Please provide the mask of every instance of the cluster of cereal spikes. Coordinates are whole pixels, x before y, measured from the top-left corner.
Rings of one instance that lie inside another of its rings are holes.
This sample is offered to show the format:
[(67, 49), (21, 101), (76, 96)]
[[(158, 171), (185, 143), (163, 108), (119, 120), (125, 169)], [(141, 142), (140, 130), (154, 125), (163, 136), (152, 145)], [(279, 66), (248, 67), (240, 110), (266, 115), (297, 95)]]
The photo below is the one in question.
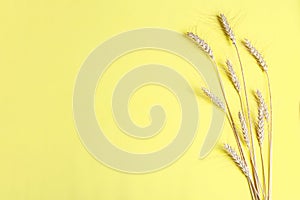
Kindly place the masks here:
[[(257, 95), (257, 96), (259, 100), (259, 108), (257, 127), (257, 138), (260, 145), (260, 147), (262, 147), (264, 136), (264, 116), (267, 120), (269, 119), (269, 115), (266, 103), (265, 103), (263, 98), (260, 92), (258, 90)], [(242, 71), (246, 101), (248, 101), (247, 98), (246, 86), (244, 78), (242, 63), (241, 62), (239, 52), (235, 41), (235, 37), (231, 28), (225, 16), (226, 15), (220, 14), (219, 19), (221, 19), (221, 23), (226, 35), (228, 35), (236, 49), (240, 63), (240, 66)], [(247, 48), (252, 56), (256, 59), (258, 63), (263, 70), (263, 71), (267, 73), (267, 69), (268, 69), (267, 65), (263, 57), (258, 51), (251, 43), (247, 38), (244, 42), (244, 43)], [(262, 198), (270, 199), (270, 188), (269, 186), (268, 197), (265, 190), (265, 183), (264, 164), (262, 153), (262, 148), (260, 148), (261, 159), (262, 163), (263, 179), (264, 189)], [(250, 135), (251, 133), (251, 123), (250, 112), (248, 102), (246, 102), (247, 104), (249, 123), (250, 131)], [(254, 147), (252, 142), (252, 153), (253, 157), (250, 157), (250, 160), (254, 159), (254, 166), (253, 166), (255, 169), (255, 152)], [(245, 128), (242, 127), (244, 139), (245, 139)], [(257, 189), (258, 187), (258, 182), (256, 187)], [(250, 147), (247, 144), (248, 148)], [(271, 163), (269, 163), (270, 167)], [(270, 183), (270, 178), (269, 181)]]
[[(248, 100), (248, 96), (246, 88), (247, 88), (244, 73), (243, 67), (239, 51), (236, 42), (231, 39), (231, 38), (235, 36), (231, 36), (229, 35), (234, 35), (232, 30), (226, 18), (222, 13), (219, 17), (222, 27), (225, 32), (230, 38), (234, 46), (239, 60), (241, 71), (244, 89), (246, 107), (250, 133), (251, 137), (251, 148), (248, 144), (247, 146), (249, 150), (250, 154), (250, 159), (253, 169), (253, 175), (256, 185), (256, 189), (259, 187), (260, 183), (259, 178), (256, 172), (256, 158), (253, 139), (252, 128), (252, 122), (250, 114), (250, 109)], [(263, 198), (266, 198), (267, 195), (266, 192), (266, 185), (264, 169), (264, 163), (262, 153), (262, 146), (264, 135), (264, 125), (263, 121), (259, 119), (258, 118), (257, 138), (260, 145), (260, 151), (262, 167), (263, 177), (263, 185), (264, 187), (262, 192), (263, 194)], [(266, 73), (267, 73), (267, 66), (265, 61), (262, 56), (257, 50), (250, 42), (249, 40), (245, 40), (244, 44), (247, 48), (251, 54), (257, 60), (259, 64)], [(243, 107), (241, 95), (239, 92), (239, 97), (241, 104), (242, 109)], [(270, 192), (271, 187), (269, 183), (269, 189), (268, 193), (270, 197), (271, 190)], [(255, 197), (259, 198), (259, 196), (255, 196)], [(270, 146), (269, 144), (270, 148), (271, 150), (271, 144)], [(270, 174), (270, 169), (269, 171), (269, 176)], [(268, 197), (267, 197), (268, 200), (270, 198)], [(271, 163), (270, 159), (269, 163)], [(269, 178), (269, 182), (270, 184), (270, 180)], [(270, 164), (269, 165), (270, 168)]]
[[(260, 91), (257, 89), (258, 108), (257, 131), (257, 137), (260, 148), (261, 159), (263, 175), (263, 181), (264, 187), (262, 190), (255, 163), (255, 151), (253, 141), (251, 128), (252, 124), (250, 116), (250, 109), (248, 103), (245, 80), (240, 56), (236, 42), (236, 38), (233, 31), (228, 22), (224, 14), (220, 14), (218, 17), (225, 34), (229, 37), (236, 49), (242, 72), (245, 94), (248, 116), (248, 120), (249, 124), (247, 124), (244, 113), (243, 114), (244, 109), (240, 92), (241, 90), (241, 86), (238, 77), (233, 68), (232, 64), (228, 59), (226, 62), (231, 81), (239, 95), (241, 104), (242, 111), (238, 113), (242, 131), (243, 139), (250, 153), (250, 161), (252, 169), (254, 183), (249, 185), (253, 200), (271, 200), (271, 178), (270, 171), (271, 161), (269, 157), (269, 164), (268, 162), (269, 171), (268, 192), (266, 189), (265, 177), (262, 150), (262, 146), (264, 138), (264, 120), (271, 124), (272, 121), (270, 116), (272, 116), (271, 102), (270, 83), (267, 71), (268, 67), (261, 53), (252, 45), (250, 41), (246, 39), (243, 43), (253, 57), (257, 60), (258, 64), (267, 75), (268, 79), (269, 92), (270, 98), (270, 105), (271, 115), (269, 114), (267, 105)], [(208, 96), (211, 101), (226, 113), (230, 124), (236, 137), (236, 140), (241, 156), (228, 144), (224, 144), (224, 149), (241, 170), (246, 177), (251, 181), (251, 175), (248, 166), (247, 161), (244, 156), (243, 149), (241, 146), (240, 138), (236, 136), (237, 131), (225, 94), (221, 79), (219, 79), (227, 109), (225, 109), (225, 105), (218, 97), (213, 94), (206, 88), (202, 88), (205, 95)], [(196, 34), (189, 32), (186, 35), (191, 39), (213, 60), (216, 67), (218, 67), (214, 59), (213, 52), (210, 46)], [(271, 144), (269, 141), (269, 153), (270, 155)], [(270, 124), (269, 134), (270, 136), (272, 127)], [(219, 71), (217, 69), (218, 77), (220, 77)], [(250, 140), (252, 144), (252, 148), (250, 144)], [(251, 137), (248, 137), (250, 133)]]

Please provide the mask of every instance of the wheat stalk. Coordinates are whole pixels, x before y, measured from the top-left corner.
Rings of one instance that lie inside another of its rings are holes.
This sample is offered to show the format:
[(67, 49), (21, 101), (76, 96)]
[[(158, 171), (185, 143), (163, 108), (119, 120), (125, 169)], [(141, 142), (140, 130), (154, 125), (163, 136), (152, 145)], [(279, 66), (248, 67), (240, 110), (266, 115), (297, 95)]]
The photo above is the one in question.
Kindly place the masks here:
[(265, 194), (266, 188), (265, 173), (264, 166), (264, 162), (262, 150), (263, 143), (264, 139), (264, 108), (263, 103), (260, 103), (258, 109), (258, 114), (257, 131), (257, 138), (259, 143), (260, 149), (260, 154), (262, 167), (262, 171), (263, 183), (264, 188), (263, 189)]
[(257, 136), (260, 147), (260, 152), (262, 168), (262, 172), (264, 188), (264, 191), (266, 191), (266, 184), (265, 175), (264, 162), (262, 150), (263, 143), (264, 137), (264, 119), (268, 120), (269, 118), (269, 116), (266, 104), (264, 100), (260, 91), (258, 89), (256, 93), (257, 94), (258, 104), (258, 113), (257, 132)]
[(267, 77), (268, 86), (269, 94), (270, 112), (270, 117), (268, 125), (269, 128), (268, 129), (269, 135), (268, 133), (269, 138), (268, 143), (269, 147), (268, 152), (268, 192), (267, 199), (270, 200), (271, 200), (272, 186), (272, 100), (271, 87), (269, 75), (267, 71), (265, 73)]

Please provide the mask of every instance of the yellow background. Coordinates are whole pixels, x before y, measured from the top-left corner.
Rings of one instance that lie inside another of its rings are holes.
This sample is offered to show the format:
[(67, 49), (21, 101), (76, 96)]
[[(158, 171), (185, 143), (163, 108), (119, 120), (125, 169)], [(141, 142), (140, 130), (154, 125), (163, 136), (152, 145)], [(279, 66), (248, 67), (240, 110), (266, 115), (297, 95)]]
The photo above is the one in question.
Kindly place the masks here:
[[(270, 1), (251, 0), (247, 1), (234, 0), (222, 1), (205, 0), (165, 1), (154, 0), (150, 1), (130, 0), (118, 1), (73, 0), (17, 0), (0, 2), (0, 64), (1, 68), (0, 79), (0, 159), (0, 199), (18, 200), (51, 199), (101, 199), (105, 200), (124, 199), (136, 200), (145, 199), (185, 199), (189, 200), (204, 199), (250, 199), (246, 180), (237, 168), (217, 146), (205, 160), (198, 160), (199, 151), (209, 124), (211, 105), (199, 97), (199, 104), (202, 117), (196, 139), (183, 157), (169, 167), (154, 173), (139, 175), (126, 174), (111, 169), (96, 161), (84, 148), (76, 132), (72, 114), (72, 95), (76, 76), (84, 60), (94, 48), (112, 36), (128, 30), (146, 27), (158, 27), (183, 32), (197, 28), (197, 32), (211, 44), (220, 62), (229, 56), (237, 65), (234, 52), (222, 34), (214, 15), (224, 11), (240, 39), (248, 37), (262, 50), (269, 65), (274, 101), (274, 157), (273, 200), (297, 199), (299, 195), (299, 143), (300, 139), (299, 116), (299, 88), (300, 0)], [(156, 142), (150, 141), (145, 145), (138, 143), (128, 146), (134, 142), (112, 137), (110, 139), (123, 148), (135, 151), (152, 151), (162, 146), (173, 137), (177, 130), (180, 119), (178, 103), (168, 91), (149, 86), (133, 96), (128, 108), (136, 124), (145, 125), (149, 123), (147, 113), (150, 103), (160, 102), (170, 114), (165, 128)], [(151, 62), (168, 64), (181, 73), (197, 91), (198, 86), (205, 84), (200, 75), (190, 66), (174, 56), (150, 51), (144, 51), (120, 60), (110, 70), (111, 79), (118, 79), (118, 66), (130, 67)], [(262, 74), (252, 58), (243, 49), (242, 54), (246, 67), (248, 85), (253, 89), (260, 87), (265, 93)], [(97, 89), (96, 99), (101, 97), (101, 87), (104, 92), (112, 90), (113, 83), (106, 78)], [(231, 132), (227, 124), (218, 145), (224, 142), (235, 143)], [(109, 119), (103, 128), (107, 131), (118, 131)], [(111, 113), (102, 113), (98, 112), (101, 105), (96, 104), (98, 118), (111, 117)], [(146, 96), (149, 99), (144, 106), (140, 101)], [(233, 91), (228, 83), (229, 93)], [(252, 97), (250, 105), (255, 105)]]

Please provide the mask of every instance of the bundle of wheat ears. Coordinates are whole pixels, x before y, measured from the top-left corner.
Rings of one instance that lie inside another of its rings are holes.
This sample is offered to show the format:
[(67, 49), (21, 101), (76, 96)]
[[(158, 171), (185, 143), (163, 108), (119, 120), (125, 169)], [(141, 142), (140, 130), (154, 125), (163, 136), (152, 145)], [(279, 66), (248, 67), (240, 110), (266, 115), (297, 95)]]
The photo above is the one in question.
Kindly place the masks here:
[[(262, 55), (251, 43), (248, 39), (245, 39), (242, 44), (256, 60), (258, 65), (261, 69), (267, 80), (268, 92), (268, 104), (264, 99), (262, 94), (259, 89), (256, 92), (256, 97), (258, 104), (258, 108), (257, 109), (258, 115), (257, 119), (251, 119), (250, 113), (251, 111), (249, 106), (247, 89), (242, 61), (241, 60), (240, 54), (235, 35), (227, 19), (224, 14), (221, 14), (217, 17), (225, 34), (231, 42), (236, 52), (239, 62), (241, 73), (241, 79), (237, 75), (232, 64), (229, 60), (225, 61), (231, 81), (235, 89), (240, 102), (240, 111), (236, 114), (238, 117), (242, 134), (238, 133), (237, 123), (234, 120), (233, 114), (229, 106), (219, 69), (212, 50), (210, 46), (201, 38), (196, 34), (191, 32), (187, 32), (187, 36), (206, 53), (212, 61), (216, 70), (223, 97), (225, 102), (223, 101), (206, 88), (202, 88), (205, 95), (218, 107), (225, 112), (226, 116), (231, 127), (238, 147), (238, 153), (230, 144), (224, 144), (224, 150), (231, 158), (242, 172), (248, 182), (251, 196), (253, 200), (271, 200), (272, 176), (272, 104), (270, 82), (268, 71), (268, 67)], [(254, 139), (254, 133), (256, 137), (259, 149), (255, 150)], [(264, 149), (268, 150), (267, 164), (264, 157), (264, 156)], [(257, 159), (260, 159), (261, 166), (257, 166)], [(267, 143), (263, 141), (265, 137), (268, 139)], [(263, 149), (263, 145), (267, 145), (267, 147)], [(240, 85), (240, 79), (243, 82)], [(265, 173), (265, 169), (267, 169), (267, 174)]]

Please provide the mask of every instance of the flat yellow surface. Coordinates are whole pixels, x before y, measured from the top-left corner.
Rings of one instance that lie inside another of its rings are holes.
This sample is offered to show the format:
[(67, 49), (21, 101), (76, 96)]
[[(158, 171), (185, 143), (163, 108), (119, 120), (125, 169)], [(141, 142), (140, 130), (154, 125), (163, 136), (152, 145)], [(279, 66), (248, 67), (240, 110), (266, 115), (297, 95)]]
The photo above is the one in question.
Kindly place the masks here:
[[(214, 16), (223, 11), (231, 21), (237, 36), (241, 39), (249, 37), (263, 53), (269, 65), (273, 93), (274, 125), (273, 200), (298, 199), (300, 172), (299, 150), (300, 132), (299, 89), (300, 5), (299, 0), (286, 0), (281, 2), (253, 0), (245, 1), (236, 0), (218, 1), (207, 0), (163, 1), (156, 0), (148, 1), (127, 0), (122, 1), (70, 0), (16, 0), (0, 2), (0, 64), (1, 68), (0, 79), (0, 199), (11, 200), (59, 199), (64, 200), (100, 199), (107, 200), (150, 200), (154, 199), (191, 200), (250, 199), (246, 180), (237, 168), (217, 146), (205, 160), (199, 160), (198, 155), (210, 122), (211, 105), (199, 97), (200, 114), (208, 118), (202, 118), (195, 140), (184, 156), (170, 166), (154, 173), (138, 175), (118, 172), (101, 164), (89, 154), (80, 141), (74, 123), (72, 109), (72, 97), (75, 80), (82, 63), (93, 49), (112, 36), (122, 32), (138, 28), (149, 27), (165, 28), (181, 32), (195, 30), (212, 45), (220, 63), (228, 56), (237, 64), (234, 51), (224, 37)], [(168, 121), (156, 142), (145, 140), (145, 145), (124, 140), (112, 135), (110, 140), (124, 149), (141, 152), (153, 151), (161, 147), (174, 136), (179, 126), (180, 107), (173, 95), (155, 86), (149, 86), (134, 95), (129, 104), (129, 109), (134, 122), (141, 125), (150, 123), (147, 114), (151, 102), (164, 104), (167, 113)], [(152, 51), (145, 51), (130, 55), (114, 65), (109, 74), (114, 81), (120, 75), (117, 67), (126, 64), (124, 69), (150, 62), (152, 58), (158, 63), (165, 63), (179, 71), (196, 90), (196, 86), (205, 83), (191, 66), (177, 58)], [(242, 54), (244, 59), (249, 89), (261, 88), (265, 93), (264, 79), (253, 59), (243, 49)], [(234, 144), (233, 136), (228, 125), (225, 125), (222, 136), (217, 145), (227, 142)], [(114, 83), (107, 78), (101, 82), (104, 91), (112, 91)], [(105, 125), (105, 132), (118, 131), (111, 119)], [(99, 118), (111, 118), (111, 113), (103, 113), (96, 111)], [(101, 98), (100, 86), (95, 98)], [(146, 104), (141, 104), (142, 98), (148, 98)], [(251, 97), (251, 106), (256, 104)], [(96, 103), (95, 108), (102, 108)]]

